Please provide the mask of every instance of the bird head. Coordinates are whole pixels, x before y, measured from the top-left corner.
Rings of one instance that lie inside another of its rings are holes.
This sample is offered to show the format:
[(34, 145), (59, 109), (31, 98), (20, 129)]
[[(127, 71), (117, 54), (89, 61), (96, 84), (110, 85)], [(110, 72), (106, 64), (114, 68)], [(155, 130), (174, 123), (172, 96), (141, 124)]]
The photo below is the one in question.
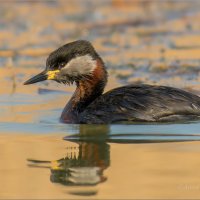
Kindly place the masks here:
[(79, 40), (67, 44), (59, 48), (51, 53), (47, 59), (46, 63), (46, 67), (44, 71), (26, 81), (24, 85), (32, 84), (38, 82), (46, 80), (52, 80), (56, 81), (60, 83), (68, 84), (72, 84), (73, 82), (77, 82), (85, 79), (89, 79), (93, 76), (93, 72), (98, 66), (99, 61), (103, 63), (103, 62), (93, 47), (90, 42), (83, 40)]

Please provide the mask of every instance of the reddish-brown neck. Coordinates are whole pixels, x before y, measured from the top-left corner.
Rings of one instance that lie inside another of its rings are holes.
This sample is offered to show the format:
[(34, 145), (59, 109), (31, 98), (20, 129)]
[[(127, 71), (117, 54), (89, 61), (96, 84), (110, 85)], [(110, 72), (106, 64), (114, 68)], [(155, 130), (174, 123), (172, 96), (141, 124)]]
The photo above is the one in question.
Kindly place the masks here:
[(65, 107), (62, 113), (61, 117), (61, 121), (65, 123), (77, 123), (79, 122), (78, 118), (78, 114), (82, 112), (87, 106), (99, 96), (103, 93), (104, 88), (107, 82), (107, 73), (104, 67), (103, 63), (100, 59), (98, 60), (97, 61), (97, 65), (93, 72), (92, 73), (91, 77), (88, 79), (81, 80), (76, 82), (77, 86), (77, 87), (73, 95)]

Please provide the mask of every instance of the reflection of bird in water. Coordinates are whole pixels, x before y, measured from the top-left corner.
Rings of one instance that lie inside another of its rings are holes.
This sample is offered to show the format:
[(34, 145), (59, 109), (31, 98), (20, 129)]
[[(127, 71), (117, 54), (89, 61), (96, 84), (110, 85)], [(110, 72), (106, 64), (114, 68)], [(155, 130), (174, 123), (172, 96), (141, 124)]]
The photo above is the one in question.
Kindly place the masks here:
[[(60, 183), (64, 185), (96, 185), (107, 180), (107, 179), (103, 174), (104, 170), (110, 166), (110, 147), (104, 140), (98, 141), (100, 140), (96, 140), (91, 141), (81, 142), (81, 136), (90, 136), (95, 134), (100, 135), (105, 137), (109, 132), (109, 125), (104, 125), (94, 126), (98, 128), (97, 129), (92, 126), (85, 125), (81, 125), (79, 131), (80, 140), (76, 140), (76, 143), (78, 143), (78, 147), (68, 147), (67, 150), (66, 157), (58, 160), (52, 161), (44, 161), (32, 159), (28, 159), (29, 163), (29, 166), (33, 167), (50, 168), (51, 172), (50, 180), (53, 182)], [(51, 166), (48, 165), (51, 164)]]
[(25, 82), (24, 84), (30, 84), (45, 80), (54, 80), (61, 83), (69, 84), (75, 82), (77, 86), (75, 93), (64, 109), (60, 120), (66, 123), (92, 123), (96, 124), (101, 123), (114, 123), (122, 121), (147, 121), (151, 122), (164, 121), (187, 120), (198, 118), (200, 115), (200, 97), (188, 92), (175, 88), (163, 86), (139, 85), (129, 85), (117, 88), (114, 89), (104, 94), (102, 94), (107, 81), (107, 72), (102, 60), (93, 47), (88, 41), (79, 40), (65, 45), (51, 53), (48, 57), (45, 70), (39, 74)]
[[(55, 183), (59, 183), (65, 185), (96, 185), (107, 180), (107, 179), (103, 174), (104, 170), (110, 165), (110, 149), (109, 145), (103, 142), (101, 143), (88, 143), (84, 142), (80, 143), (78, 148), (67, 148), (68, 152), (66, 157), (55, 161), (42, 161), (38, 160), (28, 159), (29, 163), (29, 166), (34, 167), (43, 167), (51, 169), (51, 173), (50, 180)], [(52, 165), (50, 166), (43, 166), (49, 163)]]
[(75, 154), (78, 154), (74, 152), (73, 151), (71, 155), (52, 163), (53, 164), (51, 168), (51, 181), (61, 183), (65, 185), (95, 185), (102, 182), (106, 181), (107, 178), (103, 176), (103, 172), (109, 165), (110, 160), (109, 159), (109, 145), (105, 143), (81, 143), (79, 146), (79, 151), (78, 155)]

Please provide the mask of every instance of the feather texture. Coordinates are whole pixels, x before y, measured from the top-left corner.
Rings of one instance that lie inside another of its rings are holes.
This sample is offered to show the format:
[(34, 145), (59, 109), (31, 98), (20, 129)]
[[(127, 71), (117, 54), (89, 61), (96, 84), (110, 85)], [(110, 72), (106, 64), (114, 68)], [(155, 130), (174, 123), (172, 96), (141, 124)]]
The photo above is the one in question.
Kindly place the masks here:
[(122, 87), (116, 88), (100, 96), (91, 103), (79, 116), (79, 123), (113, 123), (121, 121), (149, 121), (153, 122), (158, 121), (162, 121), (183, 120), (189, 118), (195, 118), (200, 116), (200, 97), (180, 89), (164, 86), (138, 85), (130, 85)]

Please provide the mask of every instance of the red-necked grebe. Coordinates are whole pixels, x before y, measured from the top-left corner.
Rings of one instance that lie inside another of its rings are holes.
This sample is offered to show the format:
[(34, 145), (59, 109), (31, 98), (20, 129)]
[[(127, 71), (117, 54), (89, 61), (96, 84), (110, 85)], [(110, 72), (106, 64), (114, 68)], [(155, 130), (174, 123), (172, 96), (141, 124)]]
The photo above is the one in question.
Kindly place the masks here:
[(67, 44), (61, 47), (50, 54), (47, 60), (45, 70), (24, 83), (25, 85), (47, 80), (54, 80), (60, 83), (69, 84), (76, 83), (77, 87), (73, 95), (63, 110), (61, 117), (61, 121), (65, 123), (83, 123), (104, 124), (117, 123), (127, 121), (159, 122), (166, 121), (185, 120), (198, 119), (200, 116), (200, 97), (188, 92), (176, 88), (164, 86), (140, 85), (133, 84), (117, 88), (103, 94), (102, 94), (107, 81), (107, 72), (105, 68), (104, 63), (89, 41), (79, 40)]

